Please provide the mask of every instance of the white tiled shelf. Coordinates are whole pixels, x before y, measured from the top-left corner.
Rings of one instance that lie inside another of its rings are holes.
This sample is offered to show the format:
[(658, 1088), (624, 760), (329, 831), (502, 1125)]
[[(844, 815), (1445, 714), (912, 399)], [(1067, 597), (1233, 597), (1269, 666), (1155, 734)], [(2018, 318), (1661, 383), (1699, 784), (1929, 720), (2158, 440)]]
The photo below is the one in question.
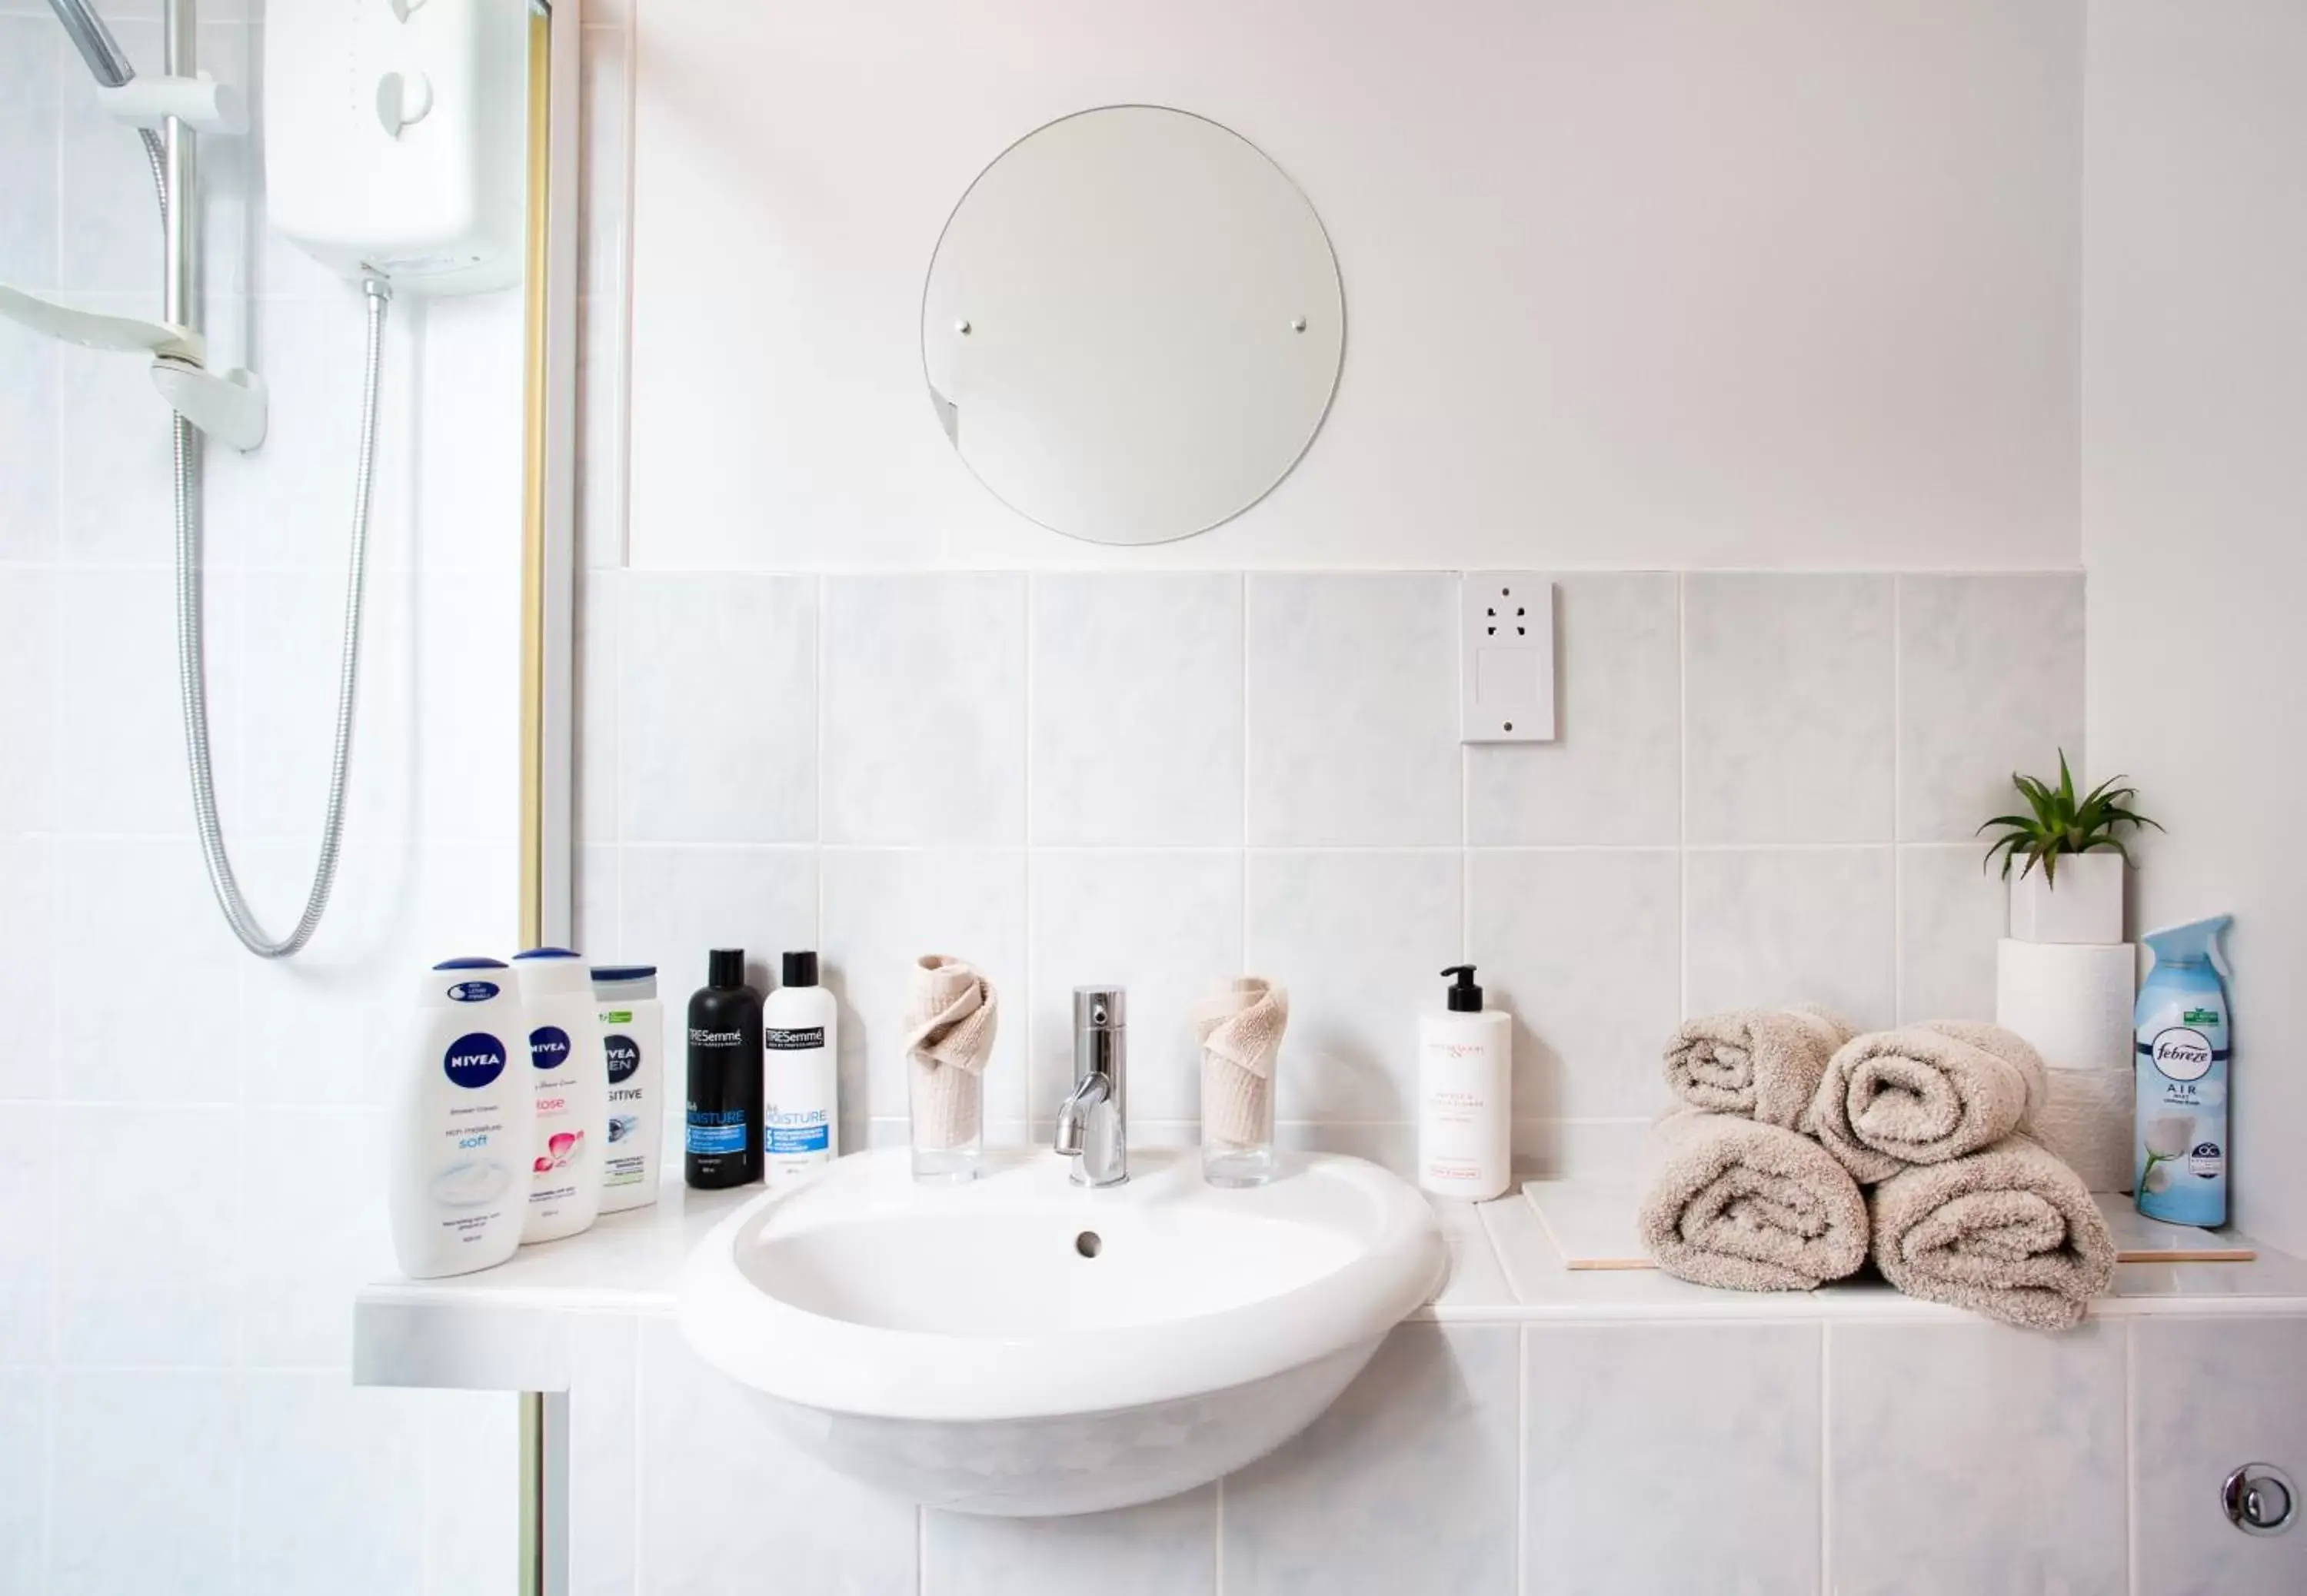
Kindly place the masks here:
[[(758, 1186), (707, 1193), (668, 1182), (654, 1207), (605, 1216), (582, 1236), (525, 1250), (499, 1268), (437, 1281), (381, 1280), (359, 1291), (355, 1302), (354, 1376), (359, 1384), (516, 1390), (565, 1389), (569, 1381), (570, 1319), (613, 1312), (662, 1317), (671, 1312), (682, 1259), (714, 1223), (761, 1191)], [(1452, 1271), (1441, 1292), (1411, 1319), (1419, 1323), (1525, 1324), (1568, 1319), (1979, 1322), (1954, 1309), (1910, 1298), (1878, 1280), (1837, 1283), (1809, 1293), (1739, 1293), (1688, 1284), (1654, 1270), (1570, 1270), (1521, 1191), (1479, 1205), (1431, 1199), (1451, 1252)], [(2092, 1305), (2092, 1318), (2108, 1319), (2150, 1315), (2307, 1314), (2307, 1264), (2263, 1246), (2253, 1262), (2122, 1264), (2112, 1293)]]

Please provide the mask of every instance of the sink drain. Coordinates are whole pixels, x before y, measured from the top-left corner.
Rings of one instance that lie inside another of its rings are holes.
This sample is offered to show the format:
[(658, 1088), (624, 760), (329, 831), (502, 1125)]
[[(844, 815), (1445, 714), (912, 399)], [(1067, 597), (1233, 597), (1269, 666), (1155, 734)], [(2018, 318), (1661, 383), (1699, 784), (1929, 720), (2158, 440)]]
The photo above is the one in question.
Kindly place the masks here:
[(1102, 1250), (1102, 1240), (1096, 1233), (1085, 1231), (1077, 1235), (1075, 1242), (1075, 1248), (1078, 1254), (1085, 1258), (1096, 1258)]

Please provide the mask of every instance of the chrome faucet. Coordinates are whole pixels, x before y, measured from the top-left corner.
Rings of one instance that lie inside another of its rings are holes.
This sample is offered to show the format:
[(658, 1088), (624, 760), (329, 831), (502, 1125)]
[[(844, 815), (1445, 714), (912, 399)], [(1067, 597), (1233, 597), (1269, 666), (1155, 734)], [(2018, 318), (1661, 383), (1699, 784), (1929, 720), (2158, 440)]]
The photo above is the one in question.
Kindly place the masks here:
[(1074, 1085), (1058, 1112), (1054, 1144), (1057, 1153), (1075, 1159), (1070, 1179), (1076, 1184), (1104, 1188), (1128, 1180), (1126, 1145), (1126, 994), (1119, 986), (1083, 986), (1074, 989)]

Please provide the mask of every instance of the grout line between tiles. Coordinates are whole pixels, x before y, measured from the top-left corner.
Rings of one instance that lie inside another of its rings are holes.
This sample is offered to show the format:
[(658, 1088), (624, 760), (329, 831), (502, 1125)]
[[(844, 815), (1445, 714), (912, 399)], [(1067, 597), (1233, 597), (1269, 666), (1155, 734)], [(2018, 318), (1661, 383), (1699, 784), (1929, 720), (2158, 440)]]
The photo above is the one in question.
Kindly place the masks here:
[(2141, 1596), (2140, 1582), (2140, 1501), (2136, 1475), (2137, 1454), (2133, 1434), (2137, 1422), (2139, 1398), (2137, 1380), (2137, 1326), (2128, 1323), (2123, 1327), (2124, 1355), (2124, 1406), (2122, 1450), (2124, 1484), (2126, 1569), (2126, 1588), (2131, 1596)]
[(1687, 612), (1686, 576), (1677, 575), (1675, 579), (1677, 705), (1677, 1019), (1690, 1018), (1689, 847), (1688, 833), (1689, 783), (1689, 752)]
[(927, 1596), (930, 1589), (927, 1506), (916, 1505), (916, 1596)]
[[(1528, 1596), (1529, 1570), (1529, 1450), (1530, 1420), (1529, 1368), (1531, 1355), (1531, 1336), (1527, 1325), (1517, 1328), (1514, 1345), (1516, 1381), (1516, 1466), (1514, 1507), (1514, 1587), (1517, 1596)], [(1502, 1279), (1505, 1278), (1503, 1261), (1496, 1257), (1497, 1249), (1486, 1225), (1481, 1224), (1478, 1211), (1477, 1219), (1484, 1243), (1490, 1250)]]
[(1224, 1596), (1225, 1582), (1224, 1534), (1226, 1475), (1221, 1475), (1215, 1482), (1214, 1522), (1213, 1573), (1213, 1596)]
[(1819, 1325), (1819, 1457), (1818, 1478), (1819, 1532), (1819, 1588), (1825, 1592), (1832, 1592), (1834, 1583), (1831, 1561), (1831, 1364), (1833, 1331), (1831, 1325)]
[(1906, 963), (1904, 936), (1904, 869), (1897, 849), (1903, 832), (1901, 756), (1902, 728), (1904, 716), (1902, 646), (1903, 610), (1903, 581), (1894, 575), (1891, 579), (1891, 689), (1892, 698), (1891, 742), (1892, 816), (1891, 824), (1892, 994), (1892, 1020), (1899, 1025), (1906, 1022)]

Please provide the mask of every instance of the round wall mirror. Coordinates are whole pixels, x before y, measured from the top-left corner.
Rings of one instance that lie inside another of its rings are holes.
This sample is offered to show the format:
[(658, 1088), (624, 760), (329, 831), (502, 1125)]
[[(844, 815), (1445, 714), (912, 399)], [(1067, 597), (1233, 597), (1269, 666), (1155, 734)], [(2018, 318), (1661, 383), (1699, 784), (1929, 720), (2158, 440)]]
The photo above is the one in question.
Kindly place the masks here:
[(924, 369), (936, 412), (959, 457), (990, 491), (1032, 520), (1067, 534), (1104, 543), (1139, 544), (1182, 538), (1228, 520), (1258, 501), (1288, 474), (1317, 433), (1337, 383), (1343, 346), (1343, 302), (1336, 261), (1318, 218), (1302, 192), (1255, 146), (1213, 121), (1173, 109), (1129, 105), (1083, 112), (1042, 127), (1005, 150), (966, 191), (943, 231), (927, 277), (922, 329)]

